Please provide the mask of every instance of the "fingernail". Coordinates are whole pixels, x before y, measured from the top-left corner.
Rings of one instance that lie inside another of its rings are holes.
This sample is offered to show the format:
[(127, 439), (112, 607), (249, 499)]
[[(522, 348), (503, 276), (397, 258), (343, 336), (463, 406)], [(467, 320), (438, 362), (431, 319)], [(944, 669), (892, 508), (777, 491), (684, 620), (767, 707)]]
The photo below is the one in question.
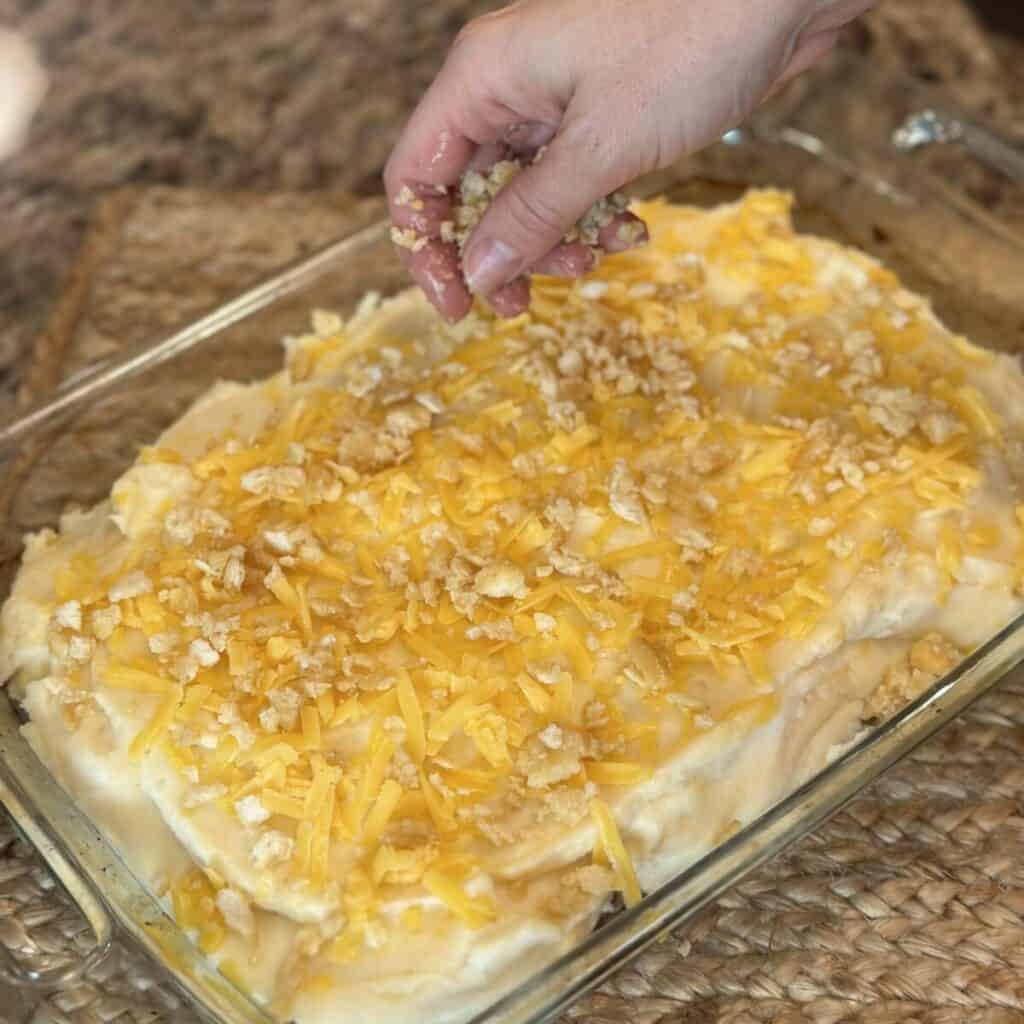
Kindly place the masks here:
[(468, 255), (465, 268), (466, 283), (472, 292), (486, 296), (509, 282), (516, 274), (519, 268), (520, 258), (514, 250), (498, 238), (484, 243)]

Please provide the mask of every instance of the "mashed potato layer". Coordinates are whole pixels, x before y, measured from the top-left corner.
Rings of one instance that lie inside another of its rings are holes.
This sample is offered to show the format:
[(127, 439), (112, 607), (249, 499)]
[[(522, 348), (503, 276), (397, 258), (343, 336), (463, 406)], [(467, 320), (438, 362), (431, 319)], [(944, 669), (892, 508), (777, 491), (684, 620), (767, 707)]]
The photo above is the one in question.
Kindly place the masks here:
[(792, 230), (788, 196), (763, 190), (711, 211), (648, 202), (649, 247), (610, 258), (582, 282), (537, 279), (530, 313), (504, 322), (481, 310), (457, 327), (444, 326), (416, 291), (382, 302), (370, 295), (349, 322), (318, 312), (309, 335), (287, 340), (285, 369), (265, 382), (216, 385), (120, 478), (107, 501), (27, 540), (23, 566), (1, 616), (0, 669), (28, 711), (32, 746), (207, 954), (270, 1010), (299, 1024), (461, 1022), (580, 939), (615, 894), (633, 903), (816, 772), (867, 723), (890, 714), (1020, 611), (1023, 378), (1016, 361), (981, 350), (943, 328), (926, 304), (868, 256)]

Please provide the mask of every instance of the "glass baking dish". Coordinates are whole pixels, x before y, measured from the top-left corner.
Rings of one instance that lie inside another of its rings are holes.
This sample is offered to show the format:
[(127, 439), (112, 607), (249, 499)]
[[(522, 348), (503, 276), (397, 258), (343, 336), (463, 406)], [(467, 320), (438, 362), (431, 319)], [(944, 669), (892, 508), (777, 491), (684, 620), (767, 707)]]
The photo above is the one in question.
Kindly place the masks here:
[[(699, 157), (641, 183), (638, 190), (701, 204), (729, 200), (749, 185), (772, 184), (795, 192), (797, 226), (866, 249), (885, 261), (910, 287), (933, 298), (937, 312), (952, 328), (989, 347), (1011, 352), (1021, 347), (1024, 295), (1020, 274), (1024, 241), (928, 171), (926, 160), (895, 147), (891, 134), (922, 102), (909, 87), (889, 93), (886, 108), (855, 129), (826, 115), (812, 91), (796, 97), (783, 118), (764, 114)], [(7, 594), (23, 533), (53, 524), (68, 503), (88, 505), (102, 498), (142, 445), (149, 442), (217, 379), (256, 379), (278, 368), (281, 337), (302, 332), (314, 307), (349, 313), (369, 289), (388, 295), (408, 285), (382, 223), (329, 246), (164, 339), (129, 349), (123, 357), (81, 371), (45, 402), (0, 428), (0, 599)], [(888, 721), (865, 732), (838, 760), (632, 909), (610, 914), (580, 946), (509, 992), (494, 992), (495, 1003), (471, 1024), (535, 1024), (551, 1018), (669, 929), (685, 922), (718, 894), (812, 829), (1024, 661), (1024, 616), (1010, 623), (927, 692)], [(0, 801), (78, 905), (95, 933), (95, 949), (71, 970), (28, 971), (0, 946), (0, 978), (46, 991), (85, 974), (114, 940), (144, 950), (205, 1019), (228, 1024), (270, 1019), (208, 963), (42, 766), (19, 733), (19, 712), (5, 689), (0, 691)]]

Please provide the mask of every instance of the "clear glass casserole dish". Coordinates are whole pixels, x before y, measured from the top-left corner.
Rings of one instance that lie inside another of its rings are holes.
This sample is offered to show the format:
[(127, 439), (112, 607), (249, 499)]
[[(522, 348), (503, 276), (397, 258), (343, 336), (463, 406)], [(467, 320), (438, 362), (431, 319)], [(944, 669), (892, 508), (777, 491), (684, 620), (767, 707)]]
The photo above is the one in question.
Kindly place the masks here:
[[(1019, 272), (1024, 242), (929, 173), (921, 159), (900, 154), (890, 143), (890, 133), (921, 105), (912, 91), (891, 87), (885, 108), (874, 108), (865, 125), (838, 124), (811, 92), (787, 112), (785, 124), (765, 115), (698, 158), (642, 184), (641, 190), (700, 205), (730, 200), (749, 185), (770, 184), (795, 192), (797, 226), (876, 254), (913, 289), (933, 298), (938, 316), (979, 344), (1007, 352), (1019, 349), (1024, 298)], [(168, 337), (78, 376), (43, 404), (0, 430), (0, 453), (5, 458), (0, 483), (0, 523), (5, 553), (17, 552), (22, 534), (54, 523), (67, 503), (87, 505), (101, 499), (141, 446), (151, 440), (217, 379), (255, 380), (280, 364), (280, 337), (301, 332), (313, 307), (349, 313), (367, 290), (393, 295), (408, 284), (382, 224), (328, 247)], [(810, 830), (996, 683), (1024, 657), (1023, 617), (1011, 623), (912, 704), (864, 736), (836, 762), (632, 909), (609, 916), (582, 944), (510, 992), (494, 992), (495, 1005), (474, 1018), (474, 1023), (535, 1024), (554, 1015), (669, 929), (686, 921), (719, 893)], [(96, 948), (75, 971), (82, 974), (115, 938), (144, 949), (206, 1018), (227, 1023), (270, 1019), (209, 964), (50, 776), (19, 733), (19, 713), (5, 690), (0, 698), (0, 800), (79, 905), (96, 934)], [(68, 972), (31, 975), (10, 962), (2, 973), (37, 988), (56, 987), (70, 979)], [(2, 565), (4, 597), (17, 564), (13, 553)]]

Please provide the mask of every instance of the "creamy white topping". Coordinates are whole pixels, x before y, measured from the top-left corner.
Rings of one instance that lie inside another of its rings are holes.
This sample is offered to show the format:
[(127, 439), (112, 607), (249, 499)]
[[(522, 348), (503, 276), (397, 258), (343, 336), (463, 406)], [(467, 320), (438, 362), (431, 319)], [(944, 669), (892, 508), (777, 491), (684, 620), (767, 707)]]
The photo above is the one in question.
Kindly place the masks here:
[(652, 245), (610, 260), (586, 283), (538, 281), (530, 314), (507, 324), (479, 314), (454, 329), (442, 326), (417, 292), (366, 303), (348, 323), (319, 313), (313, 334), (289, 341), (286, 371), (256, 385), (217, 385), (124, 474), (107, 502), (27, 541), (24, 564), (0, 619), (0, 664), (25, 702), (31, 744), (206, 951), (282, 1017), (317, 1024), (345, 1015), (351, 1022), (461, 1021), (579, 940), (616, 890), (629, 901), (666, 880), (818, 770), (871, 719), (889, 714), (1020, 611), (1021, 533), (1018, 517), (1024, 384), (1019, 367), (950, 335), (925, 306), (867, 257), (792, 231), (783, 196), (752, 192), (743, 202), (708, 213), (658, 204), (644, 207)]

